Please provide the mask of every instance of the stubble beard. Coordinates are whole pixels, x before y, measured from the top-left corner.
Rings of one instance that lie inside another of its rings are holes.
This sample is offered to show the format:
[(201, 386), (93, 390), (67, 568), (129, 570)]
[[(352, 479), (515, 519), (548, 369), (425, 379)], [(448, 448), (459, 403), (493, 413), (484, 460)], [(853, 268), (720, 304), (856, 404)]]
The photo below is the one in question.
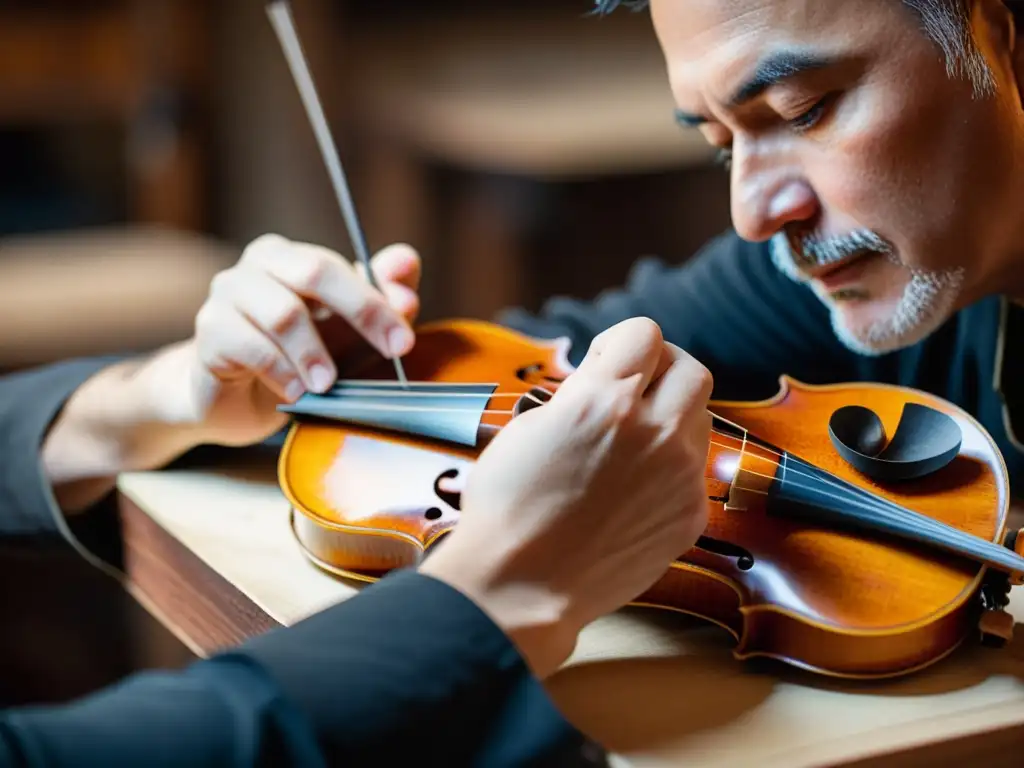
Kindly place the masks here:
[[(884, 238), (869, 230), (862, 229), (840, 236), (824, 239), (812, 237), (792, 238), (785, 232), (778, 233), (770, 239), (771, 258), (777, 269), (796, 282), (809, 285), (818, 297), (830, 310), (832, 328), (837, 337), (848, 349), (865, 356), (878, 356), (914, 345), (929, 336), (947, 320), (955, 309), (964, 281), (963, 267), (946, 270), (926, 270), (909, 267), (901, 262), (895, 250)], [(910, 278), (895, 308), (885, 317), (879, 318), (865, 328), (853, 329), (846, 324), (840, 302), (808, 277), (803, 270), (810, 267), (832, 263), (860, 251), (870, 251), (881, 254), (910, 273)]]

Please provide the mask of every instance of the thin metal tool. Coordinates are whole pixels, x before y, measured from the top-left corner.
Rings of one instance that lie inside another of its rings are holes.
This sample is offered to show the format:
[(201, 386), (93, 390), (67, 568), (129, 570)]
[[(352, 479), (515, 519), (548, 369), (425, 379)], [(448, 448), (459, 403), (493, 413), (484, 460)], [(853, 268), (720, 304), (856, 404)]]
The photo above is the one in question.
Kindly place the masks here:
[[(288, 0), (271, 0), (266, 9), (271, 23), (277, 35), (294, 78), (317, 140), (348, 229), (349, 235), (358, 258), (364, 266), (371, 286), (380, 292), (380, 288), (372, 272), (366, 239), (359, 221), (343, 169), (298, 38)], [(392, 358), (399, 381), (404, 385), (408, 384), (400, 356)]]

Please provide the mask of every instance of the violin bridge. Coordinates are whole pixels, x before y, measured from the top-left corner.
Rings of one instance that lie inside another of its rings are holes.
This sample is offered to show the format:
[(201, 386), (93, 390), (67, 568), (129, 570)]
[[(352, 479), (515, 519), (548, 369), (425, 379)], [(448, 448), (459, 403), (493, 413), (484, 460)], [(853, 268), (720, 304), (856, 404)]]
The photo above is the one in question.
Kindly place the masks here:
[(723, 509), (727, 511), (745, 512), (749, 509), (749, 505), (744, 500), (745, 493), (740, 489), (734, 487), (730, 491), (729, 495), (725, 502)]

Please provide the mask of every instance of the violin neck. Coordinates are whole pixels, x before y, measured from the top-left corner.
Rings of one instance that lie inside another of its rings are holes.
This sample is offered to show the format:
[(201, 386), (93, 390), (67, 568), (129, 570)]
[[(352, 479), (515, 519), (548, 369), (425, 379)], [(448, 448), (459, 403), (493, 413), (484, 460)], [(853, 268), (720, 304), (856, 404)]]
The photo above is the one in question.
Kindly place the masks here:
[(839, 528), (874, 531), (962, 557), (1011, 575), (1024, 573), (1024, 558), (1016, 551), (973, 535), (877, 496), (790, 454), (786, 454), (769, 492), (769, 513), (812, 520), (817, 525), (824, 524)]

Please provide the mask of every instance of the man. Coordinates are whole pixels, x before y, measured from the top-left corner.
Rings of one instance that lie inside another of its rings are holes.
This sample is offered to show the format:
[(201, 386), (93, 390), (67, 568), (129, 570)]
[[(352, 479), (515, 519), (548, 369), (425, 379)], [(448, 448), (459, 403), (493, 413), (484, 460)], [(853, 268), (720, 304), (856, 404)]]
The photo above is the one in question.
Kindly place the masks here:
[(538, 336), (569, 335), (579, 356), (593, 334), (627, 316), (644, 315), (657, 321), (668, 340), (691, 353), (713, 372), (716, 399), (760, 399), (775, 394), (780, 373), (811, 383), (864, 380), (902, 384), (933, 392), (967, 409), (993, 435), (1005, 457), (1016, 493), (1024, 479), (1024, 384), (1014, 373), (1013, 359), (1024, 343), (1024, 156), (1024, 4), (1018, 0), (629, 0), (596, 0), (601, 13), (622, 5), (648, 9), (662, 50), (682, 130), (696, 130), (721, 151), (730, 173), (733, 230), (719, 237), (685, 265), (672, 269), (653, 262), (638, 263), (624, 288), (604, 294), (592, 303), (554, 300), (537, 316), (508, 312), (504, 324)]
[[(597, 333), (627, 318), (646, 315), (659, 325), (666, 339), (699, 359), (714, 375), (716, 399), (759, 399), (775, 395), (782, 373), (811, 384), (860, 379), (901, 384), (933, 392), (970, 411), (998, 441), (1016, 487), (1024, 478), (1024, 385), (1012, 378), (1012, 357), (1024, 342), (1024, 107), (1023, 1), (1009, 0), (596, 0), (600, 13), (622, 5), (648, 9), (663, 52), (682, 130), (698, 130), (721, 151), (730, 171), (733, 228), (679, 268), (668, 268), (649, 260), (637, 265), (625, 286), (588, 302), (554, 299), (535, 315), (513, 309), (500, 317), (504, 325), (538, 337), (568, 336), (577, 363)], [(420, 263), (415, 251), (404, 249), (381, 260), (380, 278), (397, 311), (360, 316), (355, 325), (383, 354), (404, 354), (415, 343), (408, 322), (415, 312)], [(363, 281), (341, 275), (322, 278), (354, 302), (364, 293)], [(294, 336), (291, 358), (322, 354), (309, 331)], [(291, 248), (280, 239), (268, 238), (258, 248)]]
[[(711, 370), (719, 397), (762, 397), (772, 393), (782, 372), (812, 383), (852, 378), (891, 381), (935, 391), (973, 412), (999, 441), (1015, 478), (1022, 468), (1012, 424), (1021, 417), (1003, 368), (1004, 356), (1019, 343), (1020, 254), (1024, 143), (1021, 91), (1024, 63), (1015, 16), (1001, 0), (774, 0), (652, 0), (650, 9), (684, 127), (697, 126), (731, 163), (734, 231), (723, 236), (678, 270), (641, 263), (626, 287), (590, 304), (555, 300), (536, 317), (510, 311), (506, 324), (540, 336), (568, 335), (574, 342), (573, 360), (580, 363), (592, 339), (620, 322), (642, 314), (657, 321), (669, 341), (687, 350)], [(252, 398), (225, 398), (234, 366), (221, 361), (214, 345), (201, 345), (200, 386), (169, 398), (154, 421), (162, 425), (189, 423), (221, 399), (232, 407), (211, 410), (210, 423), (222, 425), (221, 442), (244, 444), (278, 426), (262, 405), (275, 394), (286, 400), (335, 376), (333, 349), (297, 296), (329, 305), (384, 354), (404, 354), (415, 342), (408, 324), (415, 313), (419, 263), (414, 251), (397, 247), (378, 254), (375, 270), (394, 311), (372, 298), (363, 280), (331, 253), (269, 236), (254, 243), (240, 263), (216, 282), (196, 334), (216, 324), (246, 337), (267, 336), (274, 344), (252, 341), (243, 368), (265, 371), (268, 392)], [(62, 497), (75, 509), (102, 493), (80, 472), (64, 472), (70, 480)], [(504, 594), (519, 609), (552, 604), (531, 593), (519, 599), (514, 590)], [(241, 430), (228, 427), (244, 414), (267, 413), (267, 422)], [(247, 311), (239, 304), (249, 292), (262, 298)], [(154, 463), (171, 452), (165, 448), (145, 454)], [(61, 466), (60, 451), (49, 451), (51, 466)], [(173, 445), (176, 432), (169, 428), (162, 446)], [(408, 630), (392, 616), (394, 631)]]
[[(421, 567), (386, 578), (352, 598), (292, 627), (273, 632), (179, 672), (146, 673), (63, 706), (30, 707), (0, 711), (0, 766), (236, 766), (409, 764), (513, 766), (601, 764), (602, 754), (567, 723), (548, 700), (540, 682), (569, 657), (582, 627), (651, 587), (677, 555), (691, 547), (707, 522), (703, 475), (710, 432), (710, 376), (689, 355), (665, 343), (653, 322), (632, 318), (596, 338), (586, 359), (550, 402), (519, 417), (487, 446), (462, 494), (463, 523)], [(93, 514), (108, 501), (118, 472), (165, 465), (203, 445), (256, 444), (282, 428), (281, 402), (331, 386), (336, 364), (358, 339), (355, 324), (378, 346), (394, 336), (383, 332), (392, 312), (343, 259), (321, 248), (266, 237), (248, 247), (238, 264), (215, 279), (192, 338), (137, 361), (76, 361), (0, 378), (0, 434), (4, 451), (0, 489), (0, 543), (42, 539), (59, 534), (76, 547)], [(375, 266), (408, 286), (391, 285), (388, 295), (401, 312), (415, 307), (409, 248), (394, 247), (379, 254)], [(330, 335), (331, 322), (314, 321), (310, 305), (333, 311), (341, 334)], [(75, 653), (70, 639), (61, 652)]]
[[(625, 286), (588, 302), (554, 299), (535, 315), (513, 309), (500, 317), (504, 325), (540, 337), (566, 336), (574, 343), (569, 357), (578, 362), (597, 333), (629, 317), (653, 318), (668, 340), (698, 358), (713, 374), (718, 399), (758, 399), (775, 394), (782, 373), (810, 383), (860, 379), (896, 383), (931, 391), (967, 409), (994, 435), (1017, 485), (1024, 471), (1024, 386), (1014, 381), (1007, 361), (1024, 341), (1024, 217), (1024, 107), (1024, 1), (1006, 0), (597, 0), (598, 12), (609, 12), (621, 5), (649, 9), (664, 56), (682, 130), (698, 130), (720, 150), (731, 175), (733, 230), (721, 235), (680, 268), (667, 268), (651, 260), (638, 263)], [(380, 278), (398, 311), (359, 318), (355, 325), (384, 354), (404, 354), (415, 343), (408, 323), (415, 310), (420, 263), (414, 251), (382, 260)], [(320, 352), (310, 333), (295, 337), (292, 357)], [(359, 280), (337, 276), (354, 299), (364, 290)], [(258, 247), (288, 247), (271, 238)]]

